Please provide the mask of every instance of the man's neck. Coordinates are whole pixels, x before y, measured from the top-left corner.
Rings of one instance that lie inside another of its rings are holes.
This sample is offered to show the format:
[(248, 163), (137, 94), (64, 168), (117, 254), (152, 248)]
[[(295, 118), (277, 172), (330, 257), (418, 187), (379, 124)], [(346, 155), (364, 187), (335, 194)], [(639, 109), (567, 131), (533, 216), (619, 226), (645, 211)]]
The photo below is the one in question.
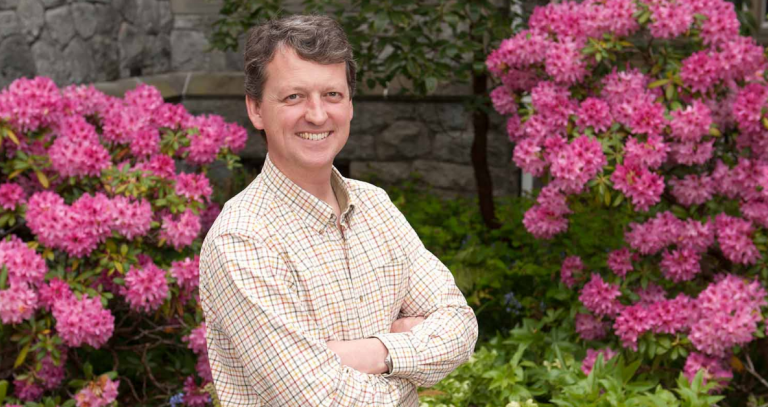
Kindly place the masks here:
[(282, 164), (283, 161), (275, 160), (271, 157), (273, 165), (289, 179), (298, 186), (329, 205), (338, 215), (339, 207), (331, 185), (332, 164), (322, 168), (309, 170), (289, 165)]

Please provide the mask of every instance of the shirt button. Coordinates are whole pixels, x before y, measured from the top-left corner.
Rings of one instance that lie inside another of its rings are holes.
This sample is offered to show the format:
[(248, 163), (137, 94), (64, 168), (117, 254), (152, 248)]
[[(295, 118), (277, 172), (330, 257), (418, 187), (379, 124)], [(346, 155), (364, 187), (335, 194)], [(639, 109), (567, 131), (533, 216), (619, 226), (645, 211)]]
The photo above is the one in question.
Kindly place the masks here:
[(360, 296), (359, 298), (360, 302), (363, 302), (363, 296)]

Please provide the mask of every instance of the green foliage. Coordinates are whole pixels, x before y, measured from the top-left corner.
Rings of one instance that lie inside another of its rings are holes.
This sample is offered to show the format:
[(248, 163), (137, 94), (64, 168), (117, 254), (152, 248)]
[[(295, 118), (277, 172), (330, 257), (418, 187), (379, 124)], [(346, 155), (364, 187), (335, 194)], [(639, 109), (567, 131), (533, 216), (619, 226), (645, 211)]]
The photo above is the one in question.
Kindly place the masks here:
[(516, 405), (578, 407), (639, 406), (650, 407), (708, 407), (722, 400), (723, 396), (708, 394), (715, 384), (702, 385), (702, 371), (691, 384), (681, 373), (671, 391), (660, 385), (653, 374), (639, 369), (643, 361), (629, 351), (606, 362), (600, 355), (589, 375), (582, 373), (580, 361), (586, 352), (586, 346), (577, 342), (573, 331), (572, 318), (562, 310), (548, 312), (542, 320), (526, 319), (506, 336), (498, 335), (479, 348), (466, 364), (462, 365), (432, 389), (420, 392), (422, 406), (446, 407), (451, 406), (505, 406)]
[[(498, 42), (511, 34), (513, 17), (508, 2), (498, 2), (491, 0), (439, 0), (428, 2), (397, 0), (355, 0), (351, 1), (333, 0), (304, 0), (304, 13), (327, 14), (334, 16), (344, 28), (353, 47), (359, 69), (358, 79), (370, 90), (378, 86), (387, 90), (395, 79), (402, 79), (398, 84), (401, 92), (422, 95), (432, 94), (441, 82), (455, 84), (470, 83), (473, 74), (485, 74), (485, 57)], [(285, 14), (281, 0), (225, 0), (220, 13), (222, 17), (215, 24), (211, 43), (215, 49), (234, 50), (238, 48), (238, 38), (251, 27), (265, 20)]]

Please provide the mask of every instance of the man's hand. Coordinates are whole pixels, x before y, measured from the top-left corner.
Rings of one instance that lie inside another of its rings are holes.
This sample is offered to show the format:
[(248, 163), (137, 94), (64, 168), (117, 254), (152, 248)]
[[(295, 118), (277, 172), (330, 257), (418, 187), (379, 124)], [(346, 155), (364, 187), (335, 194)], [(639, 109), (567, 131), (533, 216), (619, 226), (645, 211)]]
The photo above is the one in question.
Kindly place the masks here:
[(409, 332), (412, 328), (416, 326), (426, 319), (423, 317), (404, 317), (398, 319), (391, 324), (390, 331), (392, 333), (398, 333)]
[(387, 368), (384, 361), (388, 352), (387, 349), (379, 339), (373, 338), (369, 339), (364, 339), (348, 341), (328, 341), (327, 345), (330, 350), (340, 356), (342, 365), (348, 366), (363, 373), (372, 374), (381, 374), (386, 372)]

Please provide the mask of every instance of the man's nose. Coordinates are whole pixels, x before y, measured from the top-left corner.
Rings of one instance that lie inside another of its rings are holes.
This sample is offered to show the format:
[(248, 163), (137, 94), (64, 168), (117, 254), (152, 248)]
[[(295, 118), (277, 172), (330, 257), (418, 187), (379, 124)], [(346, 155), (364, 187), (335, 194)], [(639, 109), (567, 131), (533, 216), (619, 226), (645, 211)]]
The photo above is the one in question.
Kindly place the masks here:
[(320, 96), (311, 96), (307, 104), (307, 109), (305, 113), (305, 119), (309, 122), (316, 125), (320, 125), (324, 124), (328, 117), (324, 103)]

